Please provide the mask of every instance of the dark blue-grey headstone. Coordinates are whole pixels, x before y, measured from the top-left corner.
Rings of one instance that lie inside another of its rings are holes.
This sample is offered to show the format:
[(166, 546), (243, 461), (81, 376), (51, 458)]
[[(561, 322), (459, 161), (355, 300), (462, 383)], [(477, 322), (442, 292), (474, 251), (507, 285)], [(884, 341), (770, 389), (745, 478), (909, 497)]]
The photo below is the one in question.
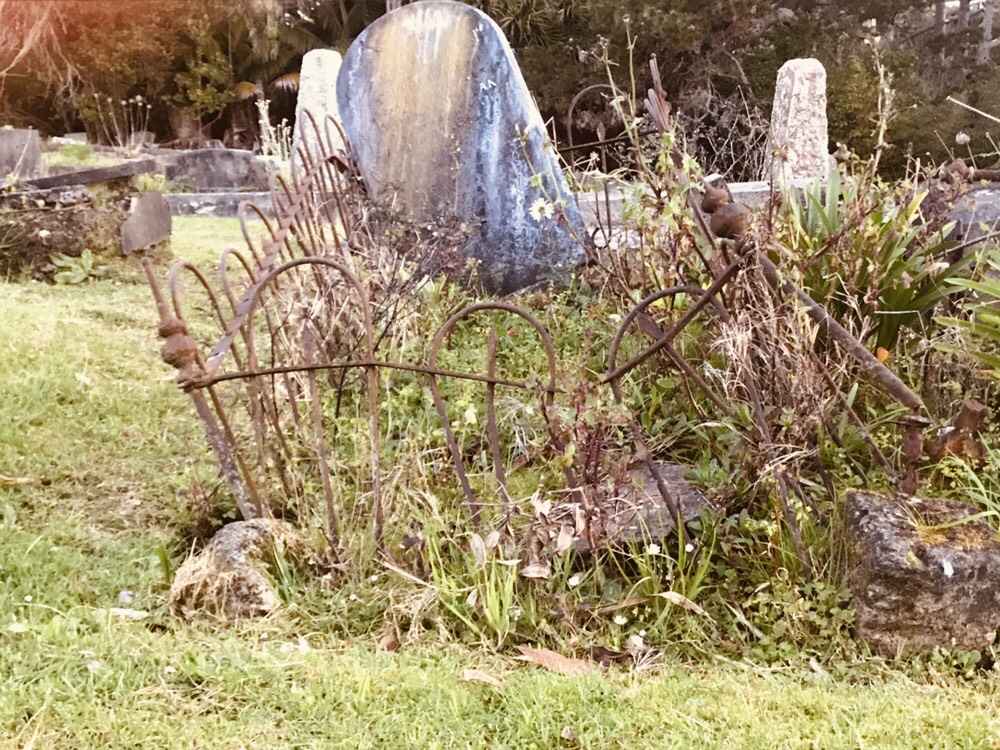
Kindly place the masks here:
[(507, 293), (542, 280), (564, 278), (583, 261), (587, 232), (539, 113), (502, 31), (487, 15), (462, 3), (430, 0), (405, 6), (373, 22), (352, 44), (345, 57), (337, 82), (338, 105), (347, 135), (369, 190), (376, 198), (392, 204), (418, 222), (458, 218), (471, 230), (467, 254), (480, 261), (480, 278), (488, 289)]

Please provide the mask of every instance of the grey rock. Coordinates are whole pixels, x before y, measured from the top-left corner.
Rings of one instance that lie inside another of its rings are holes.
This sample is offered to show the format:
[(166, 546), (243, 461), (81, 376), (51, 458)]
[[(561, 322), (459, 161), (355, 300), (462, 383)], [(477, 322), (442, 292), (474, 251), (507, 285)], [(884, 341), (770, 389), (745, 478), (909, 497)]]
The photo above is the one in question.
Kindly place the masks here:
[(826, 84), (827, 78), (825, 68), (817, 59), (790, 59), (779, 69), (774, 99), (763, 179), (783, 185), (796, 180), (826, 180), (830, 169)]
[[(657, 542), (669, 537), (676, 527), (676, 520), (663, 498), (655, 478), (645, 465), (629, 471), (629, 483), (623, 487), (617, 496), (603, 505), (604, 527), (595, 536), (594, 544), (598, 547), (613, 547), (633, 543)], [(688, 523), (716, 510), (703, 492), (689, 483), (685, 477), (689, 467), (663, 462), (654, 463), (670, 495), (678, 505), (683, 522)], [(582, 536), (575, 544), (577, 551), (590, 550), (590, 541)]]
[[(542, 120), (502, 31), (487, 15), (462, 3), (433, 0), (406, 5), (371, 24), (352, 44), (345, 57), (337, 82), (338, 105), (350, 144), (370, 193), (418, 221), (432, 223), (440, 219), (459, 219), (471, 233), (465, 253), (480, 261), (480, 277), (488, 289), (503, 292), (518, 290), (542, 280), (564, 278), (583, 261), (587, 230), (563, 175)], [(531, 217), (532, 206), (552, 205), (549, 216)]]
[(172, 613), (188, 618), (200, 612), (212, 613), (230, 620), (269, 614), (280, 607), (280, 599), (272, 584), (269, 572), (275, 563), (275, 550), (280, 547), (285, 558), (291, 562), (304, 561), (308, 554), (308, 548), (296, 529), (286, 522), (274, 519), (258, 518), (226, 525), (212, 538), (203, 551), (188, 558), (177, 572), (169, 593), (169, 602)]
[(971, 650), (986, 649), (994, 643), (1000, 623), (1000, 546), (995, 529), (979, 520), (968, 520), (978, 509), (962, 502), (904, 497), (897, 498), (861, 491), (848, 493), (846, 509), (846, 536), (850, 540), (852, 567), (850, 578), (857, 616), (857, 634), (879, 652), (888, 656), (924, 651), (937, 647)]
[(170, 208), (162, 194), (158, 192), (145, 192), (132, 198), (128, 217), (122, 226), (122, 248), (125, 255), (150, 247), (170, 237), (172, 226)]
[(193, 191), (226, 190), (244, 189), (254, 191), (270, 190), (270, 177), (266, 164), (252, 153), (244, 150), (211, 148), (182, 152), (166, 165), (166, 175), (168, 180), (187, 186)]
[(38, 132), (30, 129), (22, 129), (0, 128), (0, 187), (10, 175), (19, 180), (33, 177), (43, 173), (41, 140)]

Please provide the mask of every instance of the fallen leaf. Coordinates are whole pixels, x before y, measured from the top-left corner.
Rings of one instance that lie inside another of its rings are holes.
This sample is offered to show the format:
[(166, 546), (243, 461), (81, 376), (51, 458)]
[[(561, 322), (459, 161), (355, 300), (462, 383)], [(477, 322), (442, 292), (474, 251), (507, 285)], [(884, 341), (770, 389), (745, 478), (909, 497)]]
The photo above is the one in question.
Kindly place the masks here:
[(570, 549), (575, 541), (575, 536), (572, 529), (569, 526), (563, 525), (560, 529), (556, 544), (556, 550), (557, 554), (562, 554)]
[(677, 592), (670, 591), (664, 592), (655, 595), (666, 600), (673, 604), (700, 615), (711, 619), (705, 610), (691, 600)]
[(500, 539), (500, 533), (498, 530), (494, 530), (487, 535), (484, 543), (487, 551), (491, 551), (498, 546)]
[(14, 477), (0, 474), (0, 486), (19, 486), (32, 484), (34, 480), (28, 477)]
[(466, 682), (476, 682), (488, 685), (499, 690), (503, 690), (503, 683), (497, 678), (480, 670), (474, 669), (467, 669), (462, 672), (462, 680)]
[(548, 563), (537, 563), (526, 566), (520, 570), (520, 576), (531, 579), (548, 579), (551, 575), (551, 570)]
[(481, 536), (477, 533), (473, 533), (470, 537), (470, 546), (478, 567), (483, 567), (486, 561), (487, 551), (485, 543)]
[(891, 357), (891, 353), (886, 349), (882, 347), (878, 347), (876, 351), (876, 357), (880, 363), (884, 363), (888, 361)]
[(517, 659), (535, 664), (549, 671), (568, 676), (581, 676), (594, 673), (596, 669), (595, 664), (564, 656), (547, 649), (536, 649), (520, 645), (518, 649), (522, 655)]

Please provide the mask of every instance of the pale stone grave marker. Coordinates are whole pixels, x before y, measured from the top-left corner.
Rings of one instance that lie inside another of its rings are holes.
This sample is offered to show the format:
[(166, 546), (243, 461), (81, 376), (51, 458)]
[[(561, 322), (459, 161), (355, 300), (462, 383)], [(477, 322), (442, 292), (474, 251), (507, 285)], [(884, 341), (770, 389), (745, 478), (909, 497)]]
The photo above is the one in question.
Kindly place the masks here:
[(8, 176), (12, 175), (18, 179), (22, 179), (34, 177), (42, 172), (41, 138), (36, 130), (28, 129), (0, 128), (0, 187)]
[(133, 197), (128, 217), (122, 226), (122, 246), (124, 254), (128, 255), (136, 251), (148, 248), (170, 237), (172, 228), (170, 208), (163, 195), (158, 192), (146, 192)]
[(544, 124), (502, 31), (486, 14), (459, 2), (430, 0), (402, 7), (374, 22), (356, 39), (346, 54), (337, 83), (338, 102), (346, 133), (369, 191), (377, 198), (393, 204), (416, 221), (433, 223), (444, 217), (461, 219), (471, 232), (466, 254), (480, 260), (480, 278), (491, 291), (510, 292), (542, 280), (564, 278), (584, 260), (585, 225), (545, 130)]
[[(317, 49), (307, 52), (302, 61), (299, 89), (296, 107), (296, 118), (293, 132), (292, 175), (297, 177), (300, 163), (299, 152), (300, 146), (305, 147), (314, 161), (320, 158), (316, 142), (316, 128), (333, 151), (343, 149), (343, 142), (338, 129), (327, 121), (328, 116), (340, 122), (337, 101), (337, 79), (342, 63), (342, 56), (334, 50)], [(307, 116), (307, 111), (315, 122), (315, 128)]]
[(830, 167), (827, 112), (826, 70), (817, 59), (790, 59), (779, 69), (771, 119), (764, 179), (772, 179), (776, 185), (785, 185), (802, 180), (826, 180)]

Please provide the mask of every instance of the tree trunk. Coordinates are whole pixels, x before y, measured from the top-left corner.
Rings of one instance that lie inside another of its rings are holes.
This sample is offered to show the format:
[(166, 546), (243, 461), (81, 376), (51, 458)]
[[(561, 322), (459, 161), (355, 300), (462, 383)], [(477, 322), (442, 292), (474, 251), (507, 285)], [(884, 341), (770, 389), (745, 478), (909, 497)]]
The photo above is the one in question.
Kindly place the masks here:
[(935, 31), (938, 36), (943, 36), (945, 32), (945, 0), (935, 0)]
[(959, 28), (963, 30), (967, 29), (969, 25), (971, 0), (960, 0), (959, 7)]

